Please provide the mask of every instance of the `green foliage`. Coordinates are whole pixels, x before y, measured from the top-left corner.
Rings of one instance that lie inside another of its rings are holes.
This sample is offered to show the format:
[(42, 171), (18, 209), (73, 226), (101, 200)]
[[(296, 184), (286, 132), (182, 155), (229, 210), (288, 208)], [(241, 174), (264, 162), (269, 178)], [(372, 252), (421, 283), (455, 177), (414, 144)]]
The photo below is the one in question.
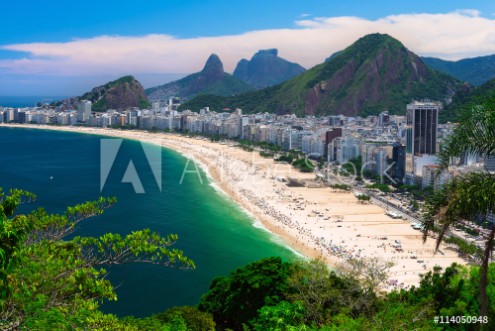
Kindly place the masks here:
[(155, 316), (152, 316), (144, 318), (135, 318), (131, 316), (127, 316), (119, 320), (120, 325), (124, 325), (130, 329), (128, 330), (151, 331), (172, 331), (172, 324), (165, 324)]
[(274, 157), (274, 153), (270, 152), (260, 151), (259, 153), (261, 157), (270, 158)]
[(181, 307), (174, 307), (162, 313), (154, 315), (154, 317), (164, 323), (168, 324), (172, 324), (181, 319), (185, 324), (186, 330), (191, 331), (214, 331), (216, 325), (211, 314), (205, 312), (199, 311), (196, 307), (183, 306)]
[(464, 256), (469, 255), (478, 256), (482, 256), (482, 251), (474, 244), (469, 243), (465, 240), (462, 239), (458, 237), (451, 237), (444, 239), (445, 243), (450, 243), (455, 245), (458, 247), (460, 254)]
[(254, 151), (254, 148), (249, 145), (241, 144), (236, 146), (244, 150), (245, 151), (250, 152)]
[(304, 330), (305, 325), (304, 322), (306, 316), (304, 307), (301, 303), (296, 301), (294, 303), (283, 301), (274, 306), (270, 306), (266, 305), (261, 308), (258, 313), (258, 317), (254, 319), (251, 323), (254, 331), (281, 330)]
[(451, 104), (448, 105), (445, 110), (439, 113), (439, 121), (443, 123), (448, 121), (462, 123), (463, 114), (470, 111), (477, 106), (481, 104), (488, 98), (493, 98), (495, 95), (495, 79), (491, 79), (482, 85), (472, 89), (466, 88), (455, 95)]
[(489, 213), (495, 211), (495, 177), (488, 173), (480, 172), (473, 172), (465, 175), (457, 176), (450, 182), (446, 184), (431, 197), (427, 202), (427, 207), (425, 215), (428, 225), (432, 225), (436, 222), (440, 225), (441, 231), (438, 240), (442, 240), (445, 233), (449, 227), (465, 220), (474, 220), (478, 217), (485, 219)]
[(385, 193), (389, 193), (391, 191), (389, 186), (387, 184), (375, 183), (374, 184), (366, 185), (367, 188), (377, 189)]
[(141, 109), (148, 109), (150, 106), (150, 104), (148, 100), (143, 97), (140, 97), (138, 101), (138, 103), (137, 107)]
[(459, 224), (454, 225), (456, 229), (463, 231), (468, 234), (475, 237), (479, 235), (480, 233), (480, 231), (479, 230), (475, 230), (469, 227), (465, 226), (464, 225), (459, 223)]
[(332, 184), (330, 185), (329, 186), (329, 187), (334, 189), (346, 191), (350, 191), (351, 187), (350, 185), (344, 184)]
[(495, 71), (495, 56), (493, 55), (464, 59), (457, 61), (449, 61), (436, 58), (424, 57), (421, 59), (431, 68), (452, 76), (462, 81), (464, 81), (477, 86), (482, 85), (494, 77)]
[(385, 330), (395, 331), (412, 330), (416, 331), (419, 330), (427, 331), (434, 330), (441, 330), (441, 328), (432, 323), (433, 319), (436, 315), (434, 310), (429, 304), (422, 304), (412, 305), (405, 303), (401, 303), (386, 301), (384, 305), (377, 314), (375, 314), (372, 318), (364, 320), (360, 326), (359, 330), (374, 330), (378, 331)]
[(362, 169), (362, 158), (363, 157), (359, 156), (358, 157), (350, 160), (342, 165), (342, 169), (343, 169), (345, 173), (358, 176), (360, 173)]
[(441, 164), (446, 169), (451, 158), (460, 156), (464, 153), (469, 153), (483, 157), (491, 156), (495, 155), (495, 93), (494, 93), (476, 101), (480, 102), (475, 105), (470, 105), (469, 109), (464, 109), (459, 116), (459, 125), (456, 126), (452, 134), (444, 141), (440, 154)]
[(281, 114), (292, 113), (303, 115), (309, 110), (318, 114), (349, 113), (356, 104), (361, 116), (376, 114), (386, 109), (395, 114), (403, 114), (407, 103), (412, 99), (421, 99), (446, 100), (455, 92), (463, 87), (462, 83), (454, 78), (426, 67), (418, 57), (411, 53), (398, 41), (387, 35), (371, 34), (360, 39), (329, 60), (308, 70), (288, 81), (268, 88), (229, 97), (218, 97), (211, 95), (199, 96), (183, 104), (180, 109), (199, 109), (207, 105), (214, 110), (220, 110), (226, 107), (233, 108), (241, 108), (247, 112), (269, 112)]
[(119, 264), (135, 262), (143, 262), (168, 266), (178, 265), (188, 268), (195, 268), (193, 261), (184, 256), (182, 251), (177, 249), (169, 250), (168, 247), (174, 244), (178, 239), (178, 235), (170, 235), (166, 237), (161, 237), (158, 233), (152, 232), (148, 229), (145, 230), (135, 231), (124, 237), (119, 234), (108, 233), (98, 238), (92, 237), (74, 237), (73, 243), (80, 246), (81, 252), (85, 259), (93, 265), (104, 265)]
[(398, 192), (407, 192), (411, 193), (415, 200), (423, 200), (428, 197), (432, 195), (434, 190), (432, 190), (428, 187), (423, 190), (419, 185), (410, 185), (402, 184), (397, 187)]
[(309, 160), (305, 158), (301, 158), (303, 159), (299, 159), (292, 162), (292, 165), (297, 169), (302, 172), (312, 172), (314, 171), (314, 167), (310, 160)]
[[(250, 326), (244, 330), (360, 330), (364, 331), (373, 330), (478, 330), (480, 325), (470, 324), (458, 325), (454, 324), (446, 325), (434, 324), (433, 316), (479, 316), (477, 295), (480, 276), (480, 268), (462, 266), (454, 264), (443, 272), (438, 267), (422, 276), (420, 285), (407, 290), (394, 291), (377, 296), (374, 284), (368, 286), (361, 282), (367, 279), (373, 283), (373, 277), (384, 279), (383, 263), (377, 263), (366, 261), (356, 261), (351, 263), (358, 268), (353, 267), (350, 273), (345, 272), (338, 275), (328, 270), (324, 264), (318, 261), (292, 263), (289, 275), (289, 294), (287, 298), (275, 305), (265, 305), (258, 312), (257, 316), (250, 321)], [(490, 267), (488, 292), (493, 299), (495, 295), (495, 268)], [(495, 311), (495, 304), (491, 302), (488, 315), (490, 322)], [(485, 329), (493, 330), (493, 321)]]
[(266, 142), (259, 142), (257, 145), (263, 149), (266, 150), (273, 152), (277, 152), (281, 150), (281, 147), (278, 146), (272, 143)]
[(325, 158), (320, 156), (317, 160), (317, 165), (319, 169), (322, 169), (324, 167), (326, 160), (325, 162)]
[(30, 201), (36, 198), (34, 194), (25, 191), (14, 189), (15, 190), (10, 190), (8, 195), (4, 194), (0, 187), (0, 263), (0, 281), (4, 281), (6, 277), (5, 271), (9, 268), (13, 256), (20, 248), (22, 243), (26, 238), (33, 225), (25, 215), (20, 215), (12, 217), (19, 205), (23, 202)]
[(203, 89), (197, 93), (192, 95), (187, 96), (190, 98), (196, 95), (205, 94), (221, 96), (226, 96), (239, 95), (237, 94), (248, 92), (253, 90), (253, 88), (236, 78), (230, 75), (231, 74), (224, 73), (224, 78), (221, 80)]
[(294, 159), (294, 157), (288, 154), (282, 154), (284, 155), (281, 155), (277, 158), (274, 160), (278, 162), (283, 162), (292, 163)]
[(285, 299), (288, 288), (287, 280), (289, 269), (289, 264), (284, 262), (278, 257), (264, 259), (233, 271), (229, 276), (218, 277), (213, 280), (207, 293), (202, 297), (198, 306), (199, 310), (211, 313), (217, 325), (221, 329), (232, 328), (236, 330), (240, 330), (242, 326), (256, 316), (258, 310), (265, 305), (275, 305)]
[(364, 194), (359, 194), (357, 197), (358, 200), (361, 201), (370, 201), (371, 199), (372, 198), (368, 195)]
[(414, 305), (427, 303), (433, 307), (435, 311), (446, 310), (450, 310), (454, 307), (460, 304), (460, 299), (467, 301), (462, 304), (467, 310), (460, 315), (479, 313), (476, 296), (464, 297), (466, 290), (472, 291), (476, 291), (476, 285), (470, 284), (470, 279), (469, 270), (465, 267), (455, 264), (453, 264), (442, 273), (442, 269), (438, 267), (422, 276), (419, 287), (414, 287), (409, 291), (402, 291), (401, 296), (403, 300)]
[[(495, 176), (487, 172), (474, 172), (458, 176), (445, 185), (430, 199), (426, 213), (425, 241), (428, 231), (434, 227), (435, 223), (439, 224), (440, 229), (437, 241), (437, 248), (449, 228), (465, 220), (486, 222), (488, 215), (495, 213)], [(483, 100), (482, 103), (462, 112), (460, 117), (461, 121), (444, 143), (440, 156), (442, 170), (447, 169), (451, 157), (456, 157), (464, 153), (470, 153), (484, 157), (495, 157), (495, 98), (491, 96)], [(489, 234), (485, 236), (485, 247), (481, 261), (480, 292), (480, 315), (486, 315), (489, 306), (487, 289), (488, 283), (488, 272), (489, 264), (495, 244), (495, 224), (490, 224)]]
[(375, 304), (375, 298), (370, 296), (363, 292), (358, 283), (350, 278), (339, 277), (335, 272), (329, 270), (327, 266), (321, 261), (315, 260), (308, 263), (304, 262), (299, 262), (294, 264), (292, 273), (288, 280), (292, 291), (288, 298), (293, 302), (300, 302), (304, 308), (304, 321), (309, 325), (322, 325), (332, 321), (332, 317), (339, 314), (343, 314), (355, 317), (359, 317), (362, 313), (372, 311)]
[[(82, 95), (79, 99), (82, 100), (88, 100), (92, 102), (92, 111), (99, 112), (103, 112), (110, 108), (123, 108), (138, 107), (142, 109), (147, 109), (150, 105), (141, 85), (132, 75), (128, 75), (95, 88), (93, 90)], [(117, 100), (123, 96), (119, 94), (123, 94), (128, 98), (132, 96), (134, 103), (132, 104), (122, 104), (121, 100)], [(112, 94), (117, 92), (117, 95)]]
[(412, 211), (416, 211), (419, 210), (419, 205), (417, 201), (413, 199), (412, 201), (411, 199), (411, 205)]
[[(252, 87), (229, 74), (225, 73), (220, 77), (208, 77), (209, 74), (202, 71), (187, 76), (183, 78), (173, 82), (151, 88), (145, 90), (146, 94), (149, 95), (158, 91), (166, 97), (174, 96), (185, 99), (208, 97), (219, 98), (238, 95), (242, 93), (253, 91)], [(188, 102), (186, 108), (181, 106), (179, 110), (191, 109), (197, 110), (202, 108), (209, 104), (200, 105)], [(220, 110), (229, 106), (219, 108), (209, 107), (213, 110)]]
[(226, 136), (224, 135), (218, 134), (214, 134), (209, 136), (210, 141), (214, 142), (218, 142), (226, 139)]
[(98, 215), (117, 201), (113, 198), (104, 198), (67, 208), (65, 214), (49, 214), (41, 208), (26, 215), (15, 215), (20, 202), (33, 200), (34, 194), (18, 190), (11, 190), (7, 196), (0, 189), (0, 252), (2, 257), (0, 267), (0, 329), (57, 330), (87, 329), (98, 330), (139, 330), (131, 324), (121, 321), (114, 316), (101, 313), (98, 309), (99, 304), (105, 300), (117, 300), (111, 283), (105, 279), (106, 271), (99, 266), (107, 264), (142, 262), (171, 266), (194, 268), (194, 263), (179, 250), (167, 248), (177, 241), (177, 235), (171, 235), (164, 238), (148, 230), (136, 231), (124, 237), (118, 234), (106, 234), (98, 238), (88, 237), (77, 237), (71, 240), (62, 239), (68, 234), (72, 233), (76, 225), (84, 219)]
[[(106, 273), (100, 266), (107, 264), (141, 262), (170, 266), (193, 268), (195, 264), (178, 250), (169, 248), (178, 240), (176, 234), (163, 237), (148, 230), (135, 231), (128, 235), (106, 234), (98, 238), (88, 237), (76, 237), (71, 240), (64, 240), (64, 234), (70, 233), (75, 225), (83, 219), (101, 214), (103, 210), (115, 204), (115, 199), (101, 199), (68, 208), (64, 214), (52, 215), (39, 208), (28, 215), (17, 215), (16, 211), (20, 203), (31, 201), (35, 196), (25, 191), (11, 190), (8, 195), (0, 191), (0, 243), (2, 250), (0, 289), (0, 329), (25, 330), (117, 330), (129, 331), (146, 330), (152, 331), (202, 330), (304, 330), (308, 331), (349, 330), (477, 330), (479, 326), (474, 324), (438, 326), (433, 323), (433, 316), (476, 316), (483, 315), (480, 309), (479, 285), (486, 276), (488, 330), (495, 329), (495, 265), (481, 267), (452, 265), (443, 272), (438, 267), (422, 276), (419, 286), (386, 293), (381, 291), (381, 286), (388, 276), (389, 263), (374, 259), (348, 259), (344, 266), (339, 266), (339, 275), (332, 271), (321, 261), (284, 262), (278, 257), (262, 259), (213, 280), (208, 291), (201, 299), (198, 307), (174, 307), (162, 313), (144, 318), (125, 317), (121, 318), (101, 312), (98, 307), (103, 300), (117, 300), (112, 284), (104, 277)], [(441, 209), (450, 203), (463, 204), (464, 197), (474, 192), (463, 190), (487, 174), (474, 174), (446, 186), (446, 190), (434, 195), (429, 203), (431, 215), (438, 215), (437, 208)], [(471, 206), (445, 211), (442, 215), (444, 221), (492, 206), (493, 200), (483, 198), (480, 185), (488, 185), (487, 190), (493, 190), (489, 179), (474, 187), (476, 194)], [(453, 197), (446, 195), (453, 184), (458, 196)], [(298, 156), (294, 150), (289, 155)]]

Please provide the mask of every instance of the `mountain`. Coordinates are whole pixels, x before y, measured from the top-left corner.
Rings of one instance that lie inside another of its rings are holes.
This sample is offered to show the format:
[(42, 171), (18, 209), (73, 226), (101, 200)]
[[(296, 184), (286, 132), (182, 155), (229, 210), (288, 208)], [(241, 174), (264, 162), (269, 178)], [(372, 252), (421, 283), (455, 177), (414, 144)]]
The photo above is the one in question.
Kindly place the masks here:
[(464, 81), (477, 86), (481, 85), (491, 79), (495, 78), (495, 55), (486, 56), (464, 59), (457, 61), (448, 61), (436, 58), (428, 57), (423, 57), (422, 60), (431, 68), (453, 76), (462, 81)]
[(491, 79), (480, 86), (457, 93), (455, 97), (453, 98), (452, 103), (447, 106), (443, 111), (439, 113), (439, 121), (442, 123), (449, 121), (455, 122), (458, 118), (458, 116), (462, 111), (467, 110), (471, 108), (475, 105), (480, 103), (483, 99), (488, 98), (495, 98), (495, 79)]
[(463, 84), (451, 76), (432, 70), (425, 65), (418, 56), (408, 50), (397, 40), (387, 35), (379, 34), (372, 34), (363, 37), (327, 61), (310, 69), (298, 76), (284, 83), (258, 91), (227, 98), (208, 96), (201, 96), (182, 105), (182, 109), (198, 109), (207, 105), (214, 110), (239, 107), (248, 112), (274, 112), (282, 114), (291, 113), (312, 115), (341, 114), (350, 116), (376, 114), (386, 109), (394, 114), (404, 114), (407, 103), (414, 99), (429, 99), (442, 101), (448, 103), (456, 92)]
[(304, 72), (304, 68), (298, 64), (290, 62), (282, 58), (278, 57), (278, 49), (269, 49), (267, 50), (260, 50), (252, 57), (250, 61), (243, 59), (239, 61), (233, 73), (233, 76), (253, 87), (259, 89), (278, 84), (288, 80)]
[(179, 80), (175, 81), (159, 86), (147, 89), (145, 91), (150, 100), (165, 100), (173, 96), (184, 98), (190, 98), (200, 94), (210, 94), (224, 96), (233, 95), (253, 90), (250, 86), (233, 77), (233, 76), (224, 72), (223, 64), (220, 59), (216, 54), (212, 54), (208, 59), (202, 71), (187, 76)]
[(329, 56), (329, 57), (325, 59), (325, 63), (326, 62), (330, 60), (336, 56), (343, 51), (337, 51), (335, 52)]
[(79, 97), (74, 97), (53, 103), (53, 105), (61, 107), (63, 109), (75, 109), (79, 100), (88, 100), (92, 102), (92, 110), (98, 112), (106, 111), (108, 109), (120, 109), (125, 110), (133, 107), (146, 108), (150, 106), (141, 83), (132, 76), (128, 75), (94, 88), (89, 92), (86, 93)]
[(125, 76), (116, 80), (95, 88), (80, 97), (81, 100), (89, 100), (93, 103), (92, 110), (95, 111), (105, 111), (108, 109), (128, 109), (133, 107), (146, 108), (149, 106), (148, 100), (144, 92), (144, 90), (140, 82), (136, 80), (133, 76)]

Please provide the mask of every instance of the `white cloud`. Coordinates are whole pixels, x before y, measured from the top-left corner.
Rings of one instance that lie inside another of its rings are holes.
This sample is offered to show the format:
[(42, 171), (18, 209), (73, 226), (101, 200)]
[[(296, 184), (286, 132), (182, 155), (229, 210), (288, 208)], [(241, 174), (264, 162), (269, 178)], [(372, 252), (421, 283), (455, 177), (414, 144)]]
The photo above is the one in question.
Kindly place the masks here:
[(443, 14), (407, 14), (393, 15), (374, 20), (369, 20), (357, 17), (317, 17), (296, 21), (296, 28), (253, 31), (237, 35), (183, 39), (179, 39), (168, 35), (124, 36), (102, 36), (59, 43), (38, 43), (3, 45), (0, 49), (25, 52), (28, 54), (25, 58), (0, 60), (0, 72), (12, 74), (44, 74), (64, 76), (140, 73), (190, 73), (200, 70), (210, 53), (217, 53), (223, 61), (226, 71), (232, 72), (238, 60), (242, 58), (249, 58), (259, 49), (278, 48), (280, 56), (300, 64), (308, 68), (320, 63), (331, 54), (348, 46), (360, 37), (370, 33), (387, 33), (403, 42), (407, 48), (420, 55), (438, 57), (452, 60), (495, 53), (495, 19), (481, 17), (477, 10), (460, 10)]
[(468, 16), (477, 17), (481, 15), (481, 12), (479, 10), (473, 9), (460, 9), (462, 10), (457, 10), (456, 13), (460, 13), (459, 14)]

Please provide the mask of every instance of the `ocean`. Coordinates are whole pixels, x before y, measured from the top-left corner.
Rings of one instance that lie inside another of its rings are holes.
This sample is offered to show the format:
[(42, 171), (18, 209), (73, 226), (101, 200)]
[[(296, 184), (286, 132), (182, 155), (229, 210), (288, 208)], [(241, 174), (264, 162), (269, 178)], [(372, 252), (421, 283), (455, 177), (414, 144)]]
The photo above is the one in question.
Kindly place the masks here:
[[(179, 235), (179, 241), (172, 247), (182, 249), (196, 264), (197, 270), (182, 270), (146, 264), (133, 264), (105, 267), (118, 295), (118, 302), (105, 302), (101, 308), (106, 312), (120, 315), (145, 316), (162, 311), (173, 306), (196, 304), (214, 277), (227, 274), (236, 268), (264, 257), (280, 256), (286, 259), (296, 259), (296, 255), (281, 243), (280, 239), (265, 230), (227, 196), (218, 191), (202, 171), (200, 181), (197, 174), (186, 172), (182, 181), (186, 159), (176, 152), (154, 146), (162, 155), (162, 191), (158, 186), (141, 143), (136, 141), (123, 140), (102, 190), (100, 192), (100, 149), (101, 139), (112, 139), (107, 137), (68, 132), (0, 127), (2, 150), (0, 154), (0, 185), (3, 189), (20, 188), (37, 194), (37, 200), (33, 203), (21, 206), (20, 213), (42, 206), (49, 212), (63, 212), (65, 207), (104, 196), (116, 196), (119, 202), (100, 216), (84, 220), (74, 235), (96, 236), (109, 232), (125, 234), (138, 229), (149, 228), (163, 235), (174, 233)], [(132, 160), (145, 192), (137, 195), (131, 183), (121, 183)]]
[(67, 96), (0, 96), (0, 107), (24, 108), (25, 107), (35, 107), (38, 102), (46, 103), (50, 103), (56, 101), (62, 100), (68, 98)]

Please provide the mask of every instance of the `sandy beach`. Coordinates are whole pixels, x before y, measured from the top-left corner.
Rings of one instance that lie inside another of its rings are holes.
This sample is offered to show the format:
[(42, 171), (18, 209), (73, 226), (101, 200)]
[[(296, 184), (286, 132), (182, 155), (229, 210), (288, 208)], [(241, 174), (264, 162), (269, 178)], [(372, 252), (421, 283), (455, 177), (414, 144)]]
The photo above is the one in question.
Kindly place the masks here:
[(424, 244), (421, 232), (413, 229), (408, 221), (390, 218), (381, 207), (371, 204), (360, 204), (352, 192), (343, 192), (328, 188), (289, 187), (278, 179), (284, 177), (303, 179), (314, 179), (315, 175), (311, 173), (300, 173), (289, 165), (277, 163), (273, 159), (262, 158), (258, 152), (247, 152), (230, 144), (214, 143), (202, 138), (189, 138), (173, 134), (155, 133), (133, 130), (119, 130), (85, 127), (62, 127), (35, 125), (4, 125), (0, 126), (69, 131), (133, 139), (155, 144), (177, 151), (190, 159), (184, 176), (195, 176), (195, 163), (205, 169), (219, 187), (263, 224), (266, 229), (283, 238), (286, 244), (310, 258), (322, 257), (333, 268), (349, 257), (378, 257), (395, 263), (391, 270), (388, 289), (396, 287), (406, 287), (419, 284), (419, 275), (433, 269), (437, 265), (444, 268), (455, 262), (462, 264), (466, 263), (453, 248), (442, 244), (438, 253), (434, 254), (435, 239), (430, 238)]

